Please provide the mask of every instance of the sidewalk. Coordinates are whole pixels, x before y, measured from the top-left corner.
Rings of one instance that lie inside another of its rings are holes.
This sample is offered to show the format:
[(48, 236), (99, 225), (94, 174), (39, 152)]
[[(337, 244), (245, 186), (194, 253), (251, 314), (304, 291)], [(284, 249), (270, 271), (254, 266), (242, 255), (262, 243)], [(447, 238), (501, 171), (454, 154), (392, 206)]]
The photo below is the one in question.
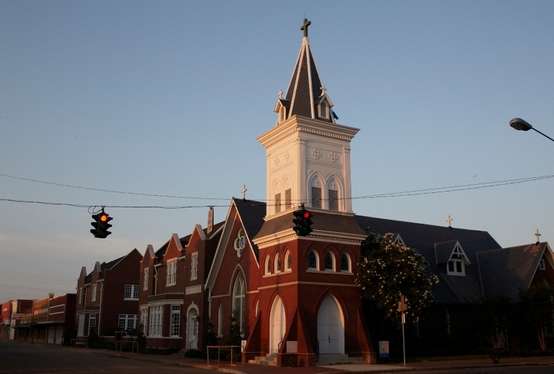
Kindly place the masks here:
[(422, 359), (408, 363), (405, 367), (400, 363), (382, 364), (353, 364), (331, 365), (303, 368), (282, 368), (249, 364), (241, 364), (233, 365), (225, 364), (208, 366), (205, 360), (186, 358), (180, 353), (165, 355), (143, 354), (125, 352), (103, 351), (102, 353), (109, 356), (148, 362), (155, 362), (169, 366), (189, 367), (233, 374), (248, 374), (252, 373), (277, 374), (287, 373), (294, 374), (315, 374), (349, 372), (368, 373), (406, 372), (425, 371), (462, 371), (466, 369), (492, 368), (522, 366), (552, 366), (554, 371), (554, 356), (512, 357), (501, 358), (499, 363), (495, 364), (488, 356), (465, 356), (430, 358)]

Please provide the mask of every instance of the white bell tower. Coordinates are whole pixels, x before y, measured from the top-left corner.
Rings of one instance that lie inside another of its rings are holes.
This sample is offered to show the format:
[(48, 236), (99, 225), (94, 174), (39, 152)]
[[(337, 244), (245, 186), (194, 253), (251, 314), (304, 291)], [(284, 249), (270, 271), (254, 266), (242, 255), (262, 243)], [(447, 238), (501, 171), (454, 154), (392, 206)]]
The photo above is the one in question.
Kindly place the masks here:
[(310, 47), (308, 36), (309, 21), (305, 19), (302, 29), (304, 33), (299, 53), (286, 96), (279, 94), (274, 110), (277, 114), (277, 120), (274, 128), (259, 136), (258, 141), (266, 148), (266, 191), (267, 207), (266, 218), (268, 219), (297, 208), (302, 203), (313, 211), (322, 210), (352, 215), (351, 191), (350, 142), (359, 130), (336, 123), (337, 116), (332, 109), (334, 105), (319, 77)]

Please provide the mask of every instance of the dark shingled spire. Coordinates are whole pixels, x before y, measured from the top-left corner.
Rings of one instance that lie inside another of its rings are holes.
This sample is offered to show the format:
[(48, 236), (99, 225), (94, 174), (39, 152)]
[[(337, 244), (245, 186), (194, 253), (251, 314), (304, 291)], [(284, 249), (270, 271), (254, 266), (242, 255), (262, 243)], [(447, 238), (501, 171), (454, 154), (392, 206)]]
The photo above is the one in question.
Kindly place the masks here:
[[(329, 122), (334, 122), (334, 114), (331, 109), (333, 104), (327, 94), (319, 76), (310, 47), (307, 32), (303, 27), (304, 35), (302, 39), (301, 46), (289, 87), (285, 99), (281, 101), (287, 107), (287, 113), (286, 117), (289, 118), (294, 115), (298, 115), (314, 119), (317, 119)], [(322, 108), (318, 108), (323, 101), (325, 103)], [(306, 19), (303, 25), (306, 25)], [(326, 105), (328, 109), (324, 108)]]

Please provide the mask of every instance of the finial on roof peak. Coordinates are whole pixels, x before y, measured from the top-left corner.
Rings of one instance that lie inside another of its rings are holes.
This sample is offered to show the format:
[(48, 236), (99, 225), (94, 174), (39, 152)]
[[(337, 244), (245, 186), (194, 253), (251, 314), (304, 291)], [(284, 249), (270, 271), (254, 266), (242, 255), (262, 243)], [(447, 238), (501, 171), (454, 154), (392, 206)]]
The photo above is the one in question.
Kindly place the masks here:
[(241, 191), (240, 191), (242, 195), (242, 199), (245, 200), (246, 198), (246, 193), (248, 190), (246, 185), (244, 183), (241, 187)]
[(534, 235), (536, 236), (537, 240), (536, 239), (536, 244), (539, 244), (540, 242), (540, 238), (542, 235), (539, 231), (539, 229), (537, 228), (535, 233)]
[(303, 31), (303, 35), (306, 39), (308, 36), (308, 29), (311, 24), (311, 20), (310, 22), (307, 18), (304, 18), (303, 24), (300, 30)]

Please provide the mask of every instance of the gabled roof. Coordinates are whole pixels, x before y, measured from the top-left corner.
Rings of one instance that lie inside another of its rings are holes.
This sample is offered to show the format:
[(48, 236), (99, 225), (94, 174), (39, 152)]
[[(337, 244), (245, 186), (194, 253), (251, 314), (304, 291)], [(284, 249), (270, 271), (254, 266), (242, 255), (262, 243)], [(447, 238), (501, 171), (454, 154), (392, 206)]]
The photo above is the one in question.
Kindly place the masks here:
[(236, 206), (240, 217), (244, 226), (247, 236), (251, 241), (258, 232), (264, 223), (264, 217), (266, 213), (266, 204), (263, 202), (252, 200), (234, 198), (232, 199)]
[(330, 105), (333, 105), (327, 94), (319, 76), (311, 50), (308, 37), (303, 36), (300, 49), (291, 80), (285, 98), (278, 101), (287, 108), (287, 119), (294, 115), (299, 115), (313, 119), (317, 119), (332, 123), (334, 116), (331, 114), (328, 119), (317, 117), (317, 106), (322, 96), (326, 96)]
[[(104, 262), (100, 264), (99, 268), (99, 273), (101, 274), (100, 279), (103, 275), (103, 271), (112, 269), (112, 267), (113, 267), (123, 259), (129, 255), (127, 254), (125, 255), (117, 258), (108, 262)], [(85, 283), (89, 283), (92, 279), (93, 275), (95, 274), (97, 270), (98, 270), (96, 265), (91, 272), (85, 277)], [(134, 249), (134, 250), (129, 253), (131, 253), (137, 249)]]
[(542, 242), (506, 248), (502, 248), (479, 253), (479, 261), (481, 269), (486, 296), (493, 298), (506, 298), (516, 302), (519, 298), (520, 292), (528, 290), (541, 260), (546, 252), (549, 248), (547, 242)]

